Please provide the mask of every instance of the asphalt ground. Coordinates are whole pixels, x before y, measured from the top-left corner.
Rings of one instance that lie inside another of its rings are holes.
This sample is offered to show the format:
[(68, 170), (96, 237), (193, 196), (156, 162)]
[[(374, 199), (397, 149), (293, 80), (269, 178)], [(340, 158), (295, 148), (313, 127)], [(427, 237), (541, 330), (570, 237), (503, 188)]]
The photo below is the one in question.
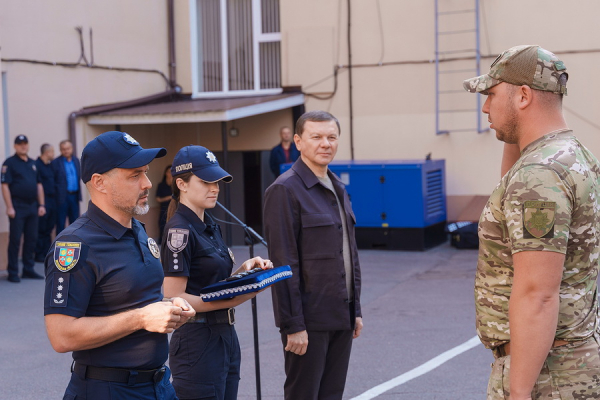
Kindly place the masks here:
[[(411, 371), (444, 353), (472, 339), (475, 335), (473, 286), (477, 252), (472, 250), (456, 250), (447, 243), (423, 252), (410, 252), (375, 250), (359, 250), (363, 278), (362, 301), (364, 328), (361, 337), (354, 342), (344, 399), (373, 398), (360, 395), (377, 386), (404, 374), (411, 376)], [(61, 399), (69, 379), (72, 355), (54, 353), (46, 336), (43, 319), (43, 281), (23, 280), (18, 285), (0, 278), (0, 399)], [(390, 388), (374, 398), (384, 400), (457, 400), (484, 399), (493, 356), (480, 343), (433, 369), (398, 386)], [(284, 377), (281, 339), (273, 320), (270, 294), (268, 290), (257, 297), (261, 387), (262, 399), (282, 399)], [(236, 313), (236, 326), (242, 349), (242, 375), (238, 399), (257, 399), (251, 306), (249, 302), (238, 307)], [(237, 260), (248, 259), (248, 248), (237, 246), (234, 250)], [(266, 257), (266, 248), (258, 247), (255, 254)], [(36, 272), (43, 273), (42, 264), (36, 264)]]

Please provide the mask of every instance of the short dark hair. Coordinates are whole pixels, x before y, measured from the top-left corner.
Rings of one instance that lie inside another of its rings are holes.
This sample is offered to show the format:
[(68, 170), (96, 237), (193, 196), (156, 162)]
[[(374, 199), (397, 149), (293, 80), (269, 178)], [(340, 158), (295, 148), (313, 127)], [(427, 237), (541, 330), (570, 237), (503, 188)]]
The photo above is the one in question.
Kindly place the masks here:
[(338, 132), (341, 136), (341, 131), (340, 124), (337, 118), (328, 112), (319, 110), (307, 112), (300, 116), (296, 123), (295, 130), (295, 134), (301, 136), (303, 132), (304, 128), (305, 122), (309, 121), (314, 122), (320, 122), (335, 121), (338, 129)]
[(40, 154), (43, 155), (47, 149), (51, 147), (51, 145), (47, 143), (45, 143), (41, 145), (40, 150)]
[(68, 143), (72, 145), (72, 144), (71, 140), (67, 139), (64, 139), (66, 140), (62, 140), (59, 144), (59, 147), (63, 145), (64, 144)]

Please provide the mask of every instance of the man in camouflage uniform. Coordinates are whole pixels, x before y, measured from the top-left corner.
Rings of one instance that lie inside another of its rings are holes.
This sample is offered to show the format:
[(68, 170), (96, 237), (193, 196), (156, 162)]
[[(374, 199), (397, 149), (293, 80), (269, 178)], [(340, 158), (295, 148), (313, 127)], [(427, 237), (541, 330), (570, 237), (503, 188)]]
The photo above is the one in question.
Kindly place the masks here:
[[(600, 166), (598, 160), (578, 140), (568, 128), (562, 114), (562, 97), (566, 92), (567, 73), (565, 65), (553, 54), (537, 46), (517, 46), (506, 51), (495, 60), (488, 74), (466, 80), (464, 86), (466, 90), (488, 95), (482, 111), (487, 114), (498, 139), (506, 143), (504, 165), (512, 165), (491, 195), (479, 221), (480, 247), (475, 286), (477, 332), (485, 346), (493, 351), (495, 357), (488, 387), (488, 399), (600, 399), (600, 372), (597, 285), (600, 232)], [(506, 155), (511, 146), (517, 149), (518, 160), (512, 159), (507, 164)]]

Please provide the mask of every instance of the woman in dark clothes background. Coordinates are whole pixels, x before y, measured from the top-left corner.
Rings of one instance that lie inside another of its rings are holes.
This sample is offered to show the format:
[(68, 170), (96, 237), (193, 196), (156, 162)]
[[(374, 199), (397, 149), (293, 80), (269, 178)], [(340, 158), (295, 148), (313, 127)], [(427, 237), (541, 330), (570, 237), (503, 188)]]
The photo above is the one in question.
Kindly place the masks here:
[(159, 236), (157, 242), (162, 244), (162, 239), (164, 228), (166, 223), (166, 219), (168, 207), (171, 199), (172, 194), (171, 183), (172, 185), (171, 165), (169, 165), (165, 168), (162, 181), (158, 184), (156, 194), (156, 198), (159, 203), (160, 207), (158, 223), (159, 225)]

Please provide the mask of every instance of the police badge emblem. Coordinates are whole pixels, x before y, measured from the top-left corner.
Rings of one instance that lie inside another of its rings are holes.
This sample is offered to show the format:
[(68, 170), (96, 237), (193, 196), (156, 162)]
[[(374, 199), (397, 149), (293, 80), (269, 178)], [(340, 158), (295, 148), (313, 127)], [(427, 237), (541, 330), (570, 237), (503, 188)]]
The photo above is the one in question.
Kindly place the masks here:
[(168, 230), (168, 234), (166, 242), (168, 247), (173, 253), (177, 253), (183, 250), (186, 246), (188, 242), (189, 234), (189, 230), (187, 229), (172, 228)]
[(217, 163), (217, 160), (215, 156), (211, 151), (207, 151), (206, 154), (206, 156), (209, 161), (210, 162), (214, 164), (215, 163)]
[(150, 250), (153, 256), (158, 259), (160, 256), (160, 251), (158, 246), (156, 242), (153, 238), (148, 238), (148, 242), (147, 243)]
[(128, 143), (132, 145), (139, 145), (139, 144), (133, 137), (126, 133), (123, 133), (123, 139)]
[(81, 242), (55, 242), (54, 258), (55, 266), (62, 272), (66, 272), (74, 268), (79, 260), (81, 248)]
[(523, 225), (524, 229), (523, 234), (523, 238), (554, 238), (555, 211), (556, 207), (556, 202), (536, 201), (525, 201), (523, 207)]

